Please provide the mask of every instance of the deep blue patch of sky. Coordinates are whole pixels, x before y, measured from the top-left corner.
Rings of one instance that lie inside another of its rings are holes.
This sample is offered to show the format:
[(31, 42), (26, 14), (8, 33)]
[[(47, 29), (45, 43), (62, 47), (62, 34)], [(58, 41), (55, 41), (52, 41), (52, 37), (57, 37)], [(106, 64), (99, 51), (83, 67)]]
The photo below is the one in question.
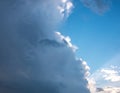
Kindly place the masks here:
[(74, 3), (74, 8), (71, 15), (69, 17), (59, 30), (65, 35), (67, 35), (71, 37), (72, 41), (72, 43), (78, 46), (79, 48), (78, 52), (77, 50), (77, 55), (78, 57), (82, 57), (85, 61), (87, 61), (91, 69), (91, 72), (93, 72), (98, 69), (102, 66), (110, 59), (115, 55), (119, 53), (120, 53), (120, 2), (119, 0), (115, 0), (113, 1), (111, 7), (110, 5), (110, 9), (103, 14), (97, 14), (89, 9), (85, 7), (78, 1), (80, 0), (75, 0)]

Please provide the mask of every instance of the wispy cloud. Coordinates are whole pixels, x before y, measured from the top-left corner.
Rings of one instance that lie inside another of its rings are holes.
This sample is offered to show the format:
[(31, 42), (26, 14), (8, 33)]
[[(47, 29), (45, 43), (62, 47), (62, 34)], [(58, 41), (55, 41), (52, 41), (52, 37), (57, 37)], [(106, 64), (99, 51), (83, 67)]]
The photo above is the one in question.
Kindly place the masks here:
[(97, 93), (119, 93), (120, 91), (120, 87), (107, 87), (103, 88), (97, 88)]
[(112, 0), (80, 0), (84, 5), (86, 7), (99, 14), (102, 14), (108, 10), (109, 10), (111, 3)]

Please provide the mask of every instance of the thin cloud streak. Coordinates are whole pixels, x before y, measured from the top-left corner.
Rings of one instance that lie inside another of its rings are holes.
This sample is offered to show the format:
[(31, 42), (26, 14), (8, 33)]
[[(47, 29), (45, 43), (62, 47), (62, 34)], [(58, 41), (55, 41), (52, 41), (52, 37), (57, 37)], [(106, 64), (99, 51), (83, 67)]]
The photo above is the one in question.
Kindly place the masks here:
[(112, 0), (80, 0), (83, 4), (84, 6), (99, 14), (102, 14), (109, 10), (111, 5)]

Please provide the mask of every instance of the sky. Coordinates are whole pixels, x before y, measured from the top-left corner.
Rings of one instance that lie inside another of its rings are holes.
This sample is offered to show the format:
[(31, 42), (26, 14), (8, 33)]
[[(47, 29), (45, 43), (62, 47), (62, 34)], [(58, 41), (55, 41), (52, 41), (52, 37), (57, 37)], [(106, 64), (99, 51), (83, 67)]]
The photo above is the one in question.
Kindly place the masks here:
[[(60, 29), (64, 35), (67, 35), (71, 37), (72, 43), (76, 45), (78, 48), (76, 55), (77, 57), (81, 57), (82, 58), (86, 61), (90, 68), (90, 72), (91, 74), (89, 79), (90, 83), (92, 82), (93, 87), (97, 86), (97, 93), (116, 93), (119, 91), (120, 91), (120, 59), (120, 17), (119, 19), (120, 13), (119, 11), (120, 7), (120, 1), (118, 0), (102, 0), (100, 1), (103, 1), (103, 3), (100, 3), (99, 0), (94, 0), (90, 2), (89, 1), (91, 0), (81, 0), (81, 2), (78, 1), (80, 0), (74, 0), (74, 7), (72, 12), (68, 19), (65, 22), (60, 28)], [(98, 7), (96, 2), (95, 4), (90, 4), (95, 1), (98, 1), (99, 6)], [(94, 90), (94, 88), (90, 88), (92, 89), (93, 92)], [(104, 3), (104, 2), (105, 1), (106, 2), (108, 3)], [(86, 4), (87, 1), (87, 6)]]
[(115, 56), (120, 54), (120, 20), (119, 15), (120, 17), (120, 11), (119, 13), (120, 5), (119, 7), (120, 1), (118, 0), (107, 0), (112, 2), (109, 4), (109, 8), (102, 13), (99, 13), (95, 11), (88, 8), (82, 4), (79, 0), (75, 0), (74, 3), (74, 8), (71, 14), (67, 20), (62, 26), (60, 29), (61, 30), (63, 34), (70, 36), (72, 39), (72, 43), (78, 46), (77, 56), (79, 57), (79, 56), (86, 60), (89, 65), (91, 68), (91, 72), (93, 72), (105, 64), (106, 64), (106, 62), (113, 58)]
[(118, 0), (115, 1), (111, 0), (55, 0), (6, 0), (0, 0), (0, 63), (0, 92), (3, 93), (109, 93), (115, 93), (120, 92), (120, 43), (120, 39), (119, 35), (120, 33), (119, 28), (120, 23), (119, 14), (119, 5), (120, 1)]

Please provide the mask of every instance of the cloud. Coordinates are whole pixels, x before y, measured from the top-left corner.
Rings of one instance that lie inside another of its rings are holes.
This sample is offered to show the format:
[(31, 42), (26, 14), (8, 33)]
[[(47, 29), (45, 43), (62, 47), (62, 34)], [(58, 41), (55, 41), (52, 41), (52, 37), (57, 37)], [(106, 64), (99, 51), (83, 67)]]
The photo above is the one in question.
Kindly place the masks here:
[[(94, 85), (94, 88), (93, 88), (96, 93), (118, 93), (118, 90), (120, 93), (120, 68), (119, 67), (115, 65), (110, 65), (112, 66), (102, 67), (102, 68), (98, 70), (94, 73), (91, 75), (90, 76), (88, 80), (89, 83), (90, 81), (90, 84)], [(91, 92), (94, 93), (95, 93), (95, 92)], [(96, 89), (94, 89), (95, 87)]]
[(104, 66), (97, 70), (92, 74), (89, 76), (88, 81), (90, 85), (90, 90), (92, 90), (92, 92), (90, 93), (119, 93), (120, 91), (120, 65), (119, 63), (120, 59), (120, 55), (118, 52), (118, 54), (114, 56), (104, 64)]
[(57, 37), (59, 37), (59, 40), (65, 41), (63, 42), (75, 52), (78, 48), (78, 47), (72, 44), (71, 41), (71, 39), (68, 35), (67, 37), (63, 36), (60, 32), (56, 32)]
[(80, 0), (84, 5), (86, 7), (99, 14), (103, 14), (104, 13), (108, 10), (109, 10), (112, 0)]
[(119, 67), (117, 68), (111, 68), (114, 66), (110, 67), (102, 68), (98, 70), (93, 74), (92, 75), (91, 77), (94, 77), (95, 81), (96, 81), (98, 86), (102, 87), (103, 85), (103, 87), (106, 86), (111, 86), (116, 87), (114, 86), (119, 87), (120, 87), (119, 85), (120, 83), (120, 71)]
[(120, 87), (107, 87), (103, 88), (97, 88), (97, 93), (119, 93), (120, 91)]
[(63, 18), (64, 18), (68, 17), (71, 12), (71, 11), (73, 7), (73, 3), (69, 0), (61, 0), (62, 2), (62, 4), (57, 7), (59, 11)]
[(96, 82), (93, 76), (91, 79), (90, 77), (87, 78), (88, 82), (88, 86), (89, 88), (91, 93), (95, 93), (96, 91)]
[(119, 73), (120, 75), (119, 71), (114, 70), (112, 69), (113, 70), (109, 69), (102, 69), (101, 71), (103, 74), (104, 79), (112, 82), (120, 82), (120, 76)]
[(87, 76), (89, 72), (89, 68), (86, 63), (85, 61), (76, 58), (73, 50), (75, 49), (74, 45), (69, 41), (71, 41), (69, 37), (65, 37), (61, 34), (58, 32), (54, 32), (57, 28), (58, 23), (62, 20), (62, 17), (60, 11), (58, 10), (58, 6), (64, 6), (65, 4), (65, 11), (70, 11), (70, 7), (72, 7), (72, 3), (69, 1), (63, 0), (59, 1), (53, 0), (11, 0), (1, 0), (0, 3), (0, 59), (0, 92), (3, 93), (80, 93), (78, 92), (85, 93), (90, 93), (88, 86)]

